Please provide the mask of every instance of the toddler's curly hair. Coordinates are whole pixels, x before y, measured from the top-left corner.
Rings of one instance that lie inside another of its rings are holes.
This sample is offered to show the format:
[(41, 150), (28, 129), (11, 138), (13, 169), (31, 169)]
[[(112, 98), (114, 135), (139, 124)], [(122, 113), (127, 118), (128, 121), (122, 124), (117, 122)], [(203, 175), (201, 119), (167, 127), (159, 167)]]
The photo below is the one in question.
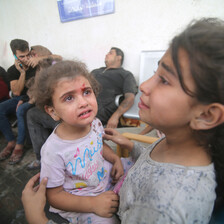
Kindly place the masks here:
[(93, 76), (94, 75), (90, 74), (85, 64), (79, 61), (73, 61), (67, 60), (56, 62), (56, 64), (54, 60), (49, 59), (47, 60), (43, 60), (42, 64), (39, 66), (41, 67), (40, 71), (38, 75), (38, 79), (36, 80), (34, 89), (33, 93), (36, 100), (36, 106), (44, 111), (44, 107), (47, 106), (53, 106), (52, 96), (53, 96), (55, 88), (58, 82), (62, 79), (72, 80), (78, 76), (82, 76), (86, 78), (89, 82), (94, 92), (95, 96), (97, 96), (99, 92), (100, 88), (99, 84)]

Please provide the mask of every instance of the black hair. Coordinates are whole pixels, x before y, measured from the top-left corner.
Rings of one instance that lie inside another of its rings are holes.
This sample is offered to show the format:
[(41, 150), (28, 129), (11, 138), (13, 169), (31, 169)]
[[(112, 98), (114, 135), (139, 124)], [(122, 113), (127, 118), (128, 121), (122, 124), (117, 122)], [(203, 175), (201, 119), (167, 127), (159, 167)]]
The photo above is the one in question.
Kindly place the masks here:
[(16, 50), (18, 50), (24, 52), (28, 49), (29, 51), (29, 45), (27, 41), (20, 39), (15, 39), (11, 41), (10, 44), (11, 49), (14, 55), (15, 53), (16, 55)]
[(122, 50), (116, 47), (112, 47), (111, 49), (112, 51), (112, 49), (116, 51), (116, 54), (117, 56), (121, 56), (121, 66), (123, 64), (124, 58), (124, 54)]
[[(224, 21), (216, 18), (204, 18), (193, 22), (181, 33), (181, 34), (173, 38), (170, 47), (173, 61), (176, 68), (181, 85), (184, 91), (189, 95), (196, 98), (200, 102), (206, 105), (213, 103), (219, 103), (224, 105)], [(196, 136), (200, 143), (204, 145), (208, 149), (215, 167), (217, 184), (216, 191), (217, 196), (215, 206), (215, 211), (222, 205), (223, 207), (224, 189), (224, 123), (223, 123), (216, 127), (208, 130), (197, 131)], [(187, 52), (189, 60), (191, 73), (196, 87), (195, 91), (193, 92), (188, 89), (184, 83), (180, 66), (178, 59), (178, 52), (180, 48)]]

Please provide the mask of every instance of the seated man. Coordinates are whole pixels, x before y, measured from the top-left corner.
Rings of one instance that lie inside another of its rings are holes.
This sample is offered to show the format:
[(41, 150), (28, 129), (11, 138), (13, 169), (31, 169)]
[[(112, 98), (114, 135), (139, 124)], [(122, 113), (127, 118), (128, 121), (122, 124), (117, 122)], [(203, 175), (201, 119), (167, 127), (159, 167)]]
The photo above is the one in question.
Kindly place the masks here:
[[(8, 78), (10, 83), (10, 87), (12, 92), (12, 98), (7, 100), (0, 103), (0, 130), (3, 134), (7, 141), (7, 146), (1, 151), (0, 156), (0, 161), (7, 159), (11, 155), (9, 162), (10, 164), (14, 164), (19, 162), (22, 157), (24, 152), (23, 148), (26, 134), (25, 127), (24, 115), (31, 105), (22, 101), (26, 95), (27, 89), (25, 85), (25, 82), (35, 75), (35, 68), (30, 67), (28, 64), (30, 56), (29, 45), (27, 41), (19, 39), (15, 39), (11, 41), (10, 45), (13, 55), (15, 58), (15, 64), (11, 66), (8, 70)], [(11, 128), (11, 126), (7, 116), (10, 114), (16, 114), (18, 122), (18, 131), (17, 142)]]
[[(124, 55), (122, 51), (118, 48), (112, 47), (108, 54), (106, 55), (105, 60), (106, 67), (99, 68), (92, 71), (92, 73), (96, 79), (101, 85), (102, 89), (99, 94), (97, 98), (98, 106), (98, 112), (97, 117), (101, 120), (102, 124), (108, 127), (113, 128), (117, 128), (120, 118), (126, 111), (130, 109), (134, 102), (135, 95), (137, 92), (137, 86), (136, 81), (132, 73), (126, 70), (121, 67), (124, 59)], [(124, 94), (124, 99), (118, 107), (116, 106), (115, 101), (116, 95)]]
[[(92, 71), (92, 73), (98, 82), (101, 84), (102, 88), (101, 92), (97, 98), (98, 104), (98, 112), (97, 117), (102, 121), (103, 125), (107, 125), (109, 127), (116, 128), (119, 122), (120, 116), (124, 113), (133, 105), (134, 101), (135, 94), (137, 93), (137, 85), (134, 77), (132, 73), (123, 69), (121, 66), (123, 62), (124, 56), (123, 52), (117, 48), (111, 48), (110, 52), (106, 55), (105, 60), (106, 67), (100, 68)], [(52, 130), (57, 124), (51, 117), (37, 108), (33, 107), (28, 111), (27, 116), (27, 120), (28, 128), (30, 136), (34, 151), (37, 159), (31, 163), (28, 167), (28, 169), (34, 169), (39, 168), (40, 160), (40, 150), (42, 146), (50, 134)], [(120, 94), (124, 94), (124, 99), (121, 103), (118, 108), (115, 104), (115, 97)]]
[[(36, 73), (36, 68), (39, 61), (43, 59), (48, 57), (48, 55), (52, 53), (47, 49), (38, 45), (40, 51), (40, 56), (34, 55), (33, 50), (29, 51), (28, 41), (17, 39), (11, 41), (10, 45), (15, 58), (15, 65), (11, 66), (8, 70), (8, 76), (12, 93), (12, 99), (0, 103), (0, 130), (4, 135), (9, 144), (5, 147), (0, 154), (0, 161), (7, 159), (11, 155), (9, 162), (12, 165), (17, 163), (21, 160), (24, 153), (24, 143), (26, 135), (25, 119), (25, 115), (27, 110), (32, 107), (32, 103), (27, 95), (28, 91), (28, 85), (34, 77)], [(16, 113), (17, 118), (18, 122), (18, 134), (17, 141), (15, 141), (15, 137), (12, 131), (11, 126), (8, 120), (7, 115)], [(56, 58), (60, 58), (60, 56), (52, 55), (52, 57)], [(38, 46), (33, 46), (36, 48)]]

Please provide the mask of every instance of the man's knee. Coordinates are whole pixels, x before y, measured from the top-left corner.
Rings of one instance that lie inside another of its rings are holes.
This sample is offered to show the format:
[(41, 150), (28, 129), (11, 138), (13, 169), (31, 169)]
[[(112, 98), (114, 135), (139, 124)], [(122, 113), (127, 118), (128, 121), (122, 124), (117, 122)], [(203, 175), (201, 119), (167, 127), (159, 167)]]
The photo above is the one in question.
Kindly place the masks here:
[(26, 104), (21, 104), (17, 109), (16, 114), (17, 118), (21, 117), (25, 117), (26, 114), (30, 108), (30, 105), (25, 103)]
[(54, 123), (56, 123), (50, 116), (43, 111), (37, 108), (38, 107), (34, 107), (30, 109), (29, 109), (27, 113), (27, 121), (28, 125), (36, 125), (40, 126), (44, 128), (54, 128)]
[(42, 113), (38, 108), (34, 107), (30, 109), (27, 111), (27, 121), (31, 121), (34, 120), (39, 119), (40, 113)]

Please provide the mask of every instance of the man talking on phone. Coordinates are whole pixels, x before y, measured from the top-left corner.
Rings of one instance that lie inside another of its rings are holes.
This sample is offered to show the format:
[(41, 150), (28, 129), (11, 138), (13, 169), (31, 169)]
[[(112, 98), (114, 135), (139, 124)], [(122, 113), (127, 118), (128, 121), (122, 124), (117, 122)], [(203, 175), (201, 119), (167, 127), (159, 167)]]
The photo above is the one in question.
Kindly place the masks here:
[[(24, 144), (26, 135), (25, 120), (25, 113), (32, 105), (28, 103), (28, 96), (26, 95), (27, 89), (25, 84), (31, 77), (35, 76), (36, 68), (29, 65), (30, 53), (29, 49), (29, 45), (27, 41), (19, 39), (15, 39), (10, 42), (11, 49), (16, 62), (7, 70), (8, 75), (8, 79), (10, 83), (11, 95), (10, 99), (0, 103), (0, 130), (4, 136), (7, 141), (7, 145), (1, 150), (0, 148), (0, 162), (8, 158), (9, 158), (9, 164), (13, 165), (17, 163), (22, 159), (24, 152)], [(16, 114), (18, 123), (18, 135), (16, 139), (12, 131), (12, 129), (7, 116), (11, 114)]]
[(13, 96), (18, 96), (25, 95), (27, 90), (25, 86), (25, 84), (26, 80), (27, 80), (35, 75), (35, 72), (36, 68), (33, 68), (28, 66), (30, 57), (29, 45), (27, 41), (19, 39), (15, 39), (11, 41), (10, 46), (15, 59), (15, 63), (8, 69), (8, 73), (10, 84), (11, 89)]

